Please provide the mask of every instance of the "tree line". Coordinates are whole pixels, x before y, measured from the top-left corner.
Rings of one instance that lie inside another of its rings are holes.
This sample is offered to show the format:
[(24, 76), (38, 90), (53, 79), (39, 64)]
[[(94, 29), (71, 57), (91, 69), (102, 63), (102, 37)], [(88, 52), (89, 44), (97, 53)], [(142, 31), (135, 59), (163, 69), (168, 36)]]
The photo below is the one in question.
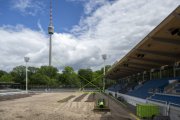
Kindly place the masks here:
[[(64, 68), (62, 72), (59, 72), (57, 68), (52, 66), (41, 66), (40, 68), (28, 66), (28, 84), (31, 85), (43, 85), (53, 87), (51, 86), (60, 87), (77, 87), (81, 88), (90, 87), (98, 87), (102, 88), (103, 82), (103, 68), (102, 68), (99, 70), (93, 71), (93, 70), (89, 68), (83, 69), (79, 69), (76, 73), (73, 68), (69, 66), (64, 67)], [(25, 70), (25, 66), (17, 66), (12, 69), (12, 71), (8, 72), (1, 70), (0, 71), (0, 82), (13, 83), (18, 83), (22, 85), (25, 85), (25, 75), (26, 77)], [(112, 80), (108, 80), (107, 86), (113, 82)], [(104, 68), (106, 68), (106, 71), (112, 66), (108, 65)]]

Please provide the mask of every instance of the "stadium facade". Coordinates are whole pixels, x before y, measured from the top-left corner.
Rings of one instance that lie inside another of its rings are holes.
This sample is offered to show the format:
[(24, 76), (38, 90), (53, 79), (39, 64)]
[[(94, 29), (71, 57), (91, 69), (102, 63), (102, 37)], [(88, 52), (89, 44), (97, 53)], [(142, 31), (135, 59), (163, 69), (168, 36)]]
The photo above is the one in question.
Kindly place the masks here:
[(106, 89), (106, 92), (113, 95), (113, 96), (124, 100), (135, 107), (137, 104), (146, 103), (151, 103), (156, 104), (160, 106), (162, 115), (170, 116), (172, 120), (180, 119), (179, 117), (180, 115), (180, 6), (179, 6), (168, 16), (153, 30), (140, 42), (128, 53), (120, 60), (111, 67), (106, 74), (106, 78), (116, 80), (118, 83)]

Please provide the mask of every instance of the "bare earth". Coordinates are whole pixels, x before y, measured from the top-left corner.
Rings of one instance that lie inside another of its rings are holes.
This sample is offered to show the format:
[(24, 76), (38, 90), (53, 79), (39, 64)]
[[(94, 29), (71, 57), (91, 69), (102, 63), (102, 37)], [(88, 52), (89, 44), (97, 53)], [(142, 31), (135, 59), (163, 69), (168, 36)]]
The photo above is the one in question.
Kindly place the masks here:
[[(61, 93), (42, 93), (34, 95), (27, 97), (15, 99), (12, 99), (4, 101), (0, 101), (0, 120), (135, 120), (135, 118), (128, 113), (124, 108), (112, 100), (111, 99), (109, 104), (111, 109), (111, 113), (99, 112), (98, 113), (93, 111), (94, 106), (94, 102), (92, 102), (92, 97), (89, 97), (90, 95), (91, 94), (83, 95), (85, 93), (77, 92), (63, 92)], [(82, 96), (79, 102), (74, 101), (77, 97)], [(87, 102), (88, 100), (89, 98), (91, 102)], [(105, 96), (101, 94), (101, 95), (98, 96)]]

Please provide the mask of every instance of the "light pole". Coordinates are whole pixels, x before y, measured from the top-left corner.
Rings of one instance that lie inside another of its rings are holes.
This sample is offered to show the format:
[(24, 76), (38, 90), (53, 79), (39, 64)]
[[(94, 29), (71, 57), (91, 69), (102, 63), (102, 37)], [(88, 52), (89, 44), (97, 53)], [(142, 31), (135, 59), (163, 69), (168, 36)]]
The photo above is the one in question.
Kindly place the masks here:
[(103, 53), (102, 58), (104, 61), (103, 65), (104, 63), (104, 71), (103, 84), (103, 93), (105, 90), (105, 60), (107, 59), (107, 55), (105, 53), (104, 55)]
[(26, 93), (28, 93), (28, 74), (27, 71), (28, 73), (27, 66), (28, 61), (29, 63), (30, 58), (28, 57), (24, 57), (24, 59), (26, 63)]

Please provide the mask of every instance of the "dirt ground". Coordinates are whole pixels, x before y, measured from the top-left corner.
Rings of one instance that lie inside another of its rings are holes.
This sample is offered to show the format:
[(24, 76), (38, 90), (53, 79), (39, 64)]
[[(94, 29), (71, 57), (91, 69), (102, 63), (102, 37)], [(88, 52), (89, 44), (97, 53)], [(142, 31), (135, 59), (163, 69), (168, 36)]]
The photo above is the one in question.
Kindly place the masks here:
[[(109, 106), (110, 104), (111, 111), (109, 112), (95, 112), (93, 111), (95, 99), (93, 99), (91, 94), (90, 93), (86, 95), (84, 93), (80, 92), (60, 92), (58, 93), (41, 93), (16, 99), (12, 99), (4, 101), (0, 101), (0, 120), (135, 120), (135, 118), (121, 106), (114, 101), (110, 99)], [(104, 95), (100, 94), (96, 94), (95, 98), (103, 97), (107, 99)], [(79, 102), (73, 100), (77, 100), (77, 98), (81, 98), (77, 101)]]
[(33, 93), (29, 93), (31, 94), (20, 94), (8, 95), (0, 96), (0, 101), (3, 101), (16, 99), (20, 98), (29, 97), (35, 94)]

